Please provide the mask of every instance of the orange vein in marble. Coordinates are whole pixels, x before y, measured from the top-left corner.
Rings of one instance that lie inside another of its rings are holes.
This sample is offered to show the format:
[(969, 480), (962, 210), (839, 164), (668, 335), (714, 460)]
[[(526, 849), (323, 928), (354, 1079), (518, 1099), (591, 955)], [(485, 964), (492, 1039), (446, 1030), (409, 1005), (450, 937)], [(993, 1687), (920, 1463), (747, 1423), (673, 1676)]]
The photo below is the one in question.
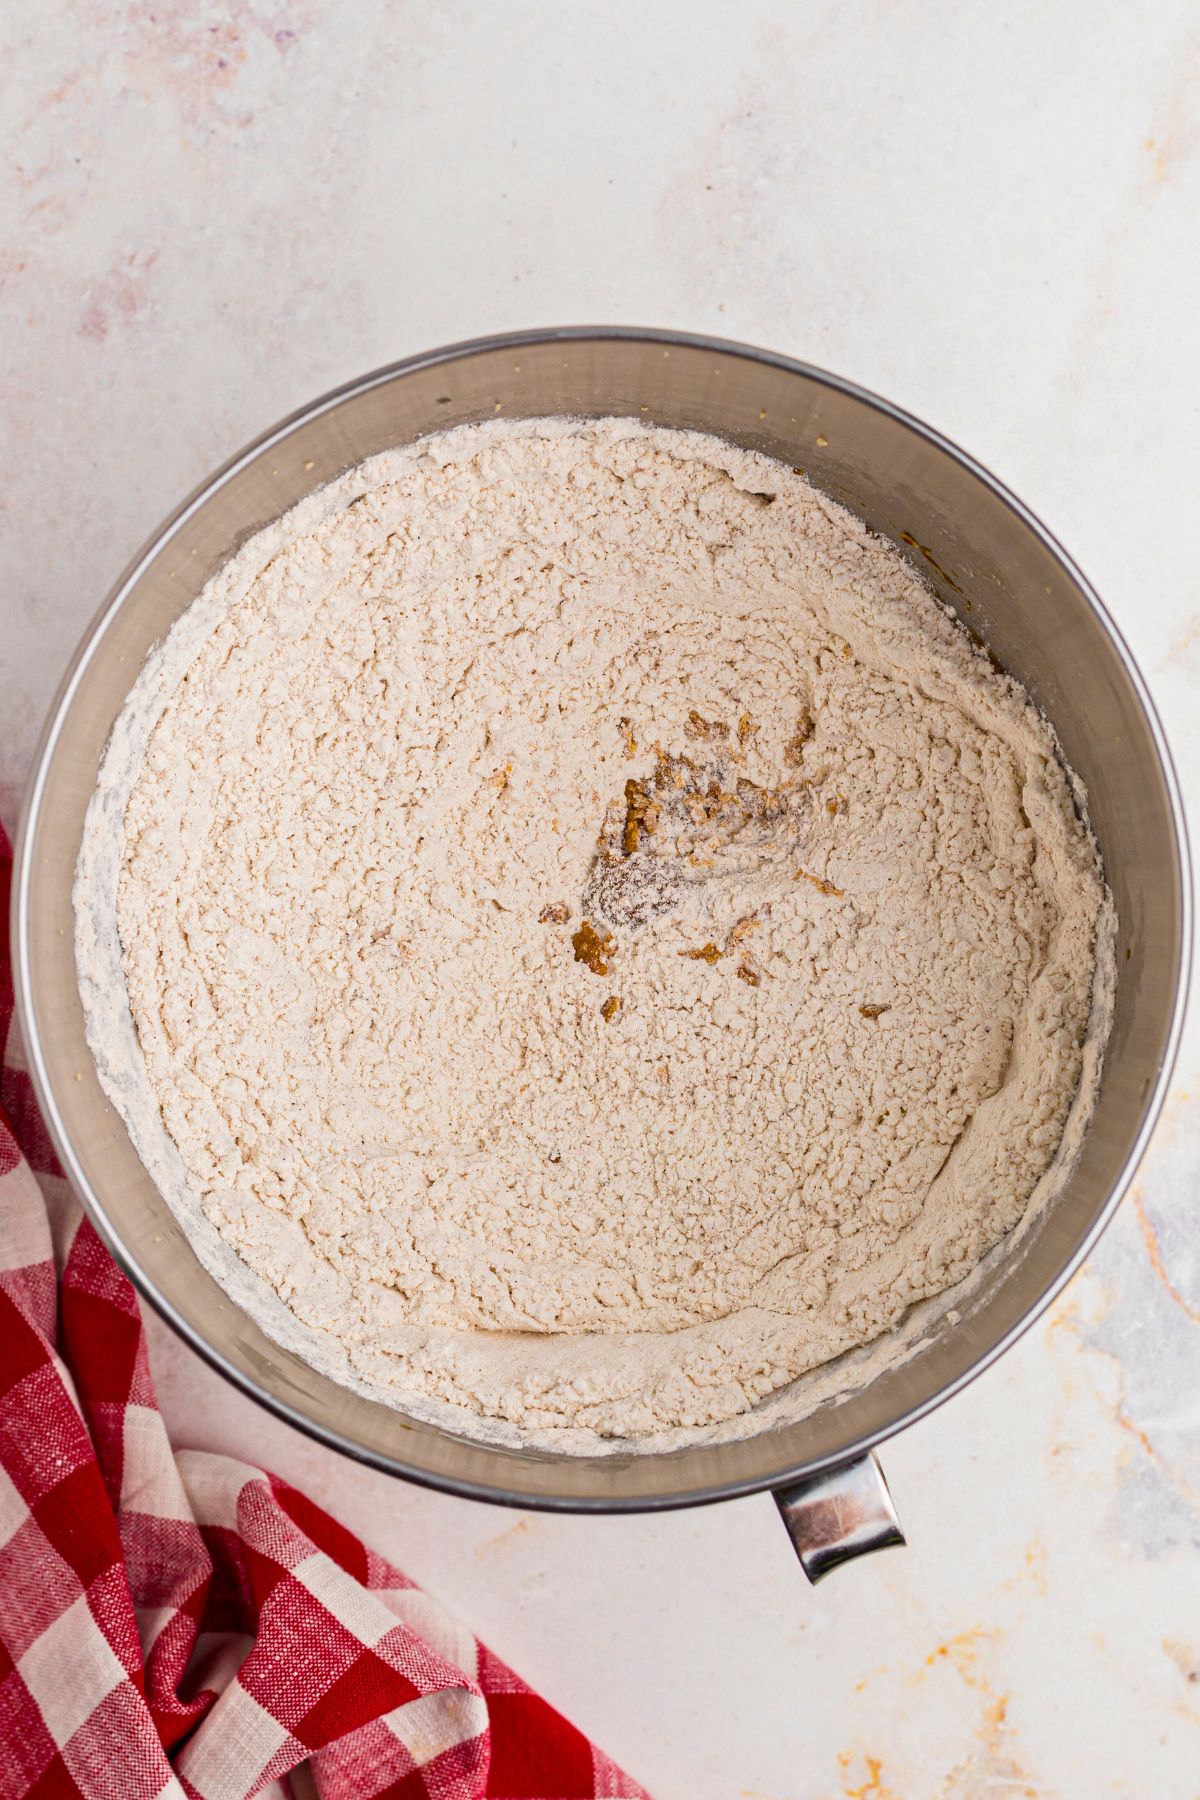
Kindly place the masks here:
[[(867, 1779), (865, 1783), (852, 1787), (843, 1785), (844, 1800), (898, 1800), (891, 1788), (882, 1782), (882, 1759), (863, 1753), (861, 1757), (867, 1772)], [(838, 1760), (844, 1779), (854, 1759), (851, 1752), (838, 1753)]]
[(1130, 1417), (1119, 1401), (1113, 1415), (1119, 1427), (1134, 1437), (1145, 1453), (1193, 1510), (1200, 1510), (1200, 1496), (1157, 1449), (1145, 1430)]
[(1140, 1188), (1134, 1188), (1131, 1198), (1152, 1269), (1170, 1297), (1194, 1324), (1200, 1325), (1200, 1312), (1181, 1295), (1172, 1282), (1164, 1264), (1156, 1233), (1143, 1202)]

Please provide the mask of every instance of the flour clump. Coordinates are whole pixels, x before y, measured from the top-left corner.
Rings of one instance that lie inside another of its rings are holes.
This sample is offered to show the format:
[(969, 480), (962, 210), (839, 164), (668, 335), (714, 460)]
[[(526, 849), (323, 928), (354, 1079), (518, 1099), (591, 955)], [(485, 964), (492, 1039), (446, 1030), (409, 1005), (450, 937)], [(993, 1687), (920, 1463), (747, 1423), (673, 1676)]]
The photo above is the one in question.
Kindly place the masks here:
[(524, 1430), (626, 1437), (705, 1430), (740, 1415), (802, 1373), (889, 1330), (915, 1302), (957, 1283), (1018, 1220), (1055, 1154), (1081, 1072), (1105, 888), (1050, 732), (1020, 689), (991, 668), (896, 553), (786, 467), (708, 438), (604, 419), (466, 428), (372, 460), (285, 520), (266, 551), (250, 543), (216, 579), (203, 641), (163, 650), (154, 714), (125, 810), (115, 918), (148, 1095), (206, 1220), (308, 1333), (311, 1359), (406, 1404), (441, 1403)]

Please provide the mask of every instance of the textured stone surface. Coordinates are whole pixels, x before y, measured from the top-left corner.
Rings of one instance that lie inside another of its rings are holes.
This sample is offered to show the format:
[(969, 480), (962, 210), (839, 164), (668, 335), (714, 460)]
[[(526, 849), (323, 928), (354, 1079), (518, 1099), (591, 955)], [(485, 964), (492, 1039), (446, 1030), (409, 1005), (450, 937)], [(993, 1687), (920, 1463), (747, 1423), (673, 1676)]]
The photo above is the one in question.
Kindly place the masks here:
[[(253, 433), (328, 386), (394, 357), (472, 334), (549, 322), (648, 322), (757, 340), (847, 373), (926, 417), (986, 460), (1053, 526), (1105, 595), (1155, 690), (1192, 796), (1200, 792), (1200, 595), (1190, 534), (1200, 467), (1195, 426), (1200, 179), (1200, 38), (1187, 0), (1107, 11), (1102, 30), (1081, 0), (1025, 8), (749, 1), (738, 9), (665, 0), (648, 7), (256, 0), (244, 5), (50, 0), (7, 10), (0, 230), (3, 380), (0, 815), (12, 826), (39, 721), (78, 634), (126, 559), (186, 490)], [(176, 1438), (264, 1460), (302, 1485), (448, 1601), (664, 1800), (967, 1800), (1000, 1794), (1195, 1800), (1200, 1750), (1200, 1236), (1200, 1033), (1194, 1025), (1168, 1111), (1130, 1202), (1052, 1315), (962, 1397), (888, 1447), (883, 1456), (912, 1545), (805, 1590), (768, 1499), (652, 1519), (584, 1520), (512, 1515), (408, 1488), (357, 1469), (264, 1418), (155, 1325), (154, 1366)]]

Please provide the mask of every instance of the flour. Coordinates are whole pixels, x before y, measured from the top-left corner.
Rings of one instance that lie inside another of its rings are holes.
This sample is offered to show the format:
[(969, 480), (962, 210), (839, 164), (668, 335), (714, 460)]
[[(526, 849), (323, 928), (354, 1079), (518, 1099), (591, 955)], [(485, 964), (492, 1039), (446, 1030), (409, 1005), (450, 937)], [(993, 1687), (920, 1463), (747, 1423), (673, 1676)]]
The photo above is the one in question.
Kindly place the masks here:
[[(1017, 686), (994, 672), (896, 554), (785, 467), (705, 438), (609, 420), (472, 427), (373, 459), (238, 552), (148, 665), (110, 747), (80, 872), (78, 956), (93, 1049), (140, 1148), (165, 1127), (172, 1155), (158, 1162), (257, 1278), (261, 1317), (285, 1305), (312, 1361), (410, 1407), (448, 1407), (563, 1441), (697, 1432), (738, 1417), (803, 1373), (887, 1332), (918, 1302), (959, 1282), (1020, 1219), (1054, 1157), (1081, 1074), (1106, 900), (1096, 855), (1046, 726)], [(122, 811), (115, 909), (140, 1067), (132, 1065), (90, 892)], [(1099, 1066), (1093, 1054), (1076, 1110), (1086, 1117)]]

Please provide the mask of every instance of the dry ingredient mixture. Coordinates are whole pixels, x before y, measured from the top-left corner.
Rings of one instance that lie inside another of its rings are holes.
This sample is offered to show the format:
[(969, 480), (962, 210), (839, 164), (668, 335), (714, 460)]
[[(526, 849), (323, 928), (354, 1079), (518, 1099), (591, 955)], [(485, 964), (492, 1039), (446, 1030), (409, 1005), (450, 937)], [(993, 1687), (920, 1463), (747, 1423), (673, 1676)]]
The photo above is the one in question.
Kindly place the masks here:
[[(305, 1326), (309, 1359), (408, 1403), (443, 1402), (524, 1429), (629, 1436), (712, 1428), (829, 1358), (887, 1332), (914, 1302), (960, 1280), (1019, 1218), (1055, 1153), (1080, 1075), (1105, 889), (1048, 728), (1019, 688), (994, 671), (896, 554), (787, 467), (707, 438), (609, 420), (472, 427), (372, 460), (241, 550), (166, 642), (114, 740), (109, 798), (128, 789), (115, 915), (142, 1068), (109, 1081), (126, 1115), (168, 1134), (189, 1192), (271, 1301)], [(80, 927), (85, 994), (99, 943)], [(92, 1036), (116, 1071), (115, 1036)]]

